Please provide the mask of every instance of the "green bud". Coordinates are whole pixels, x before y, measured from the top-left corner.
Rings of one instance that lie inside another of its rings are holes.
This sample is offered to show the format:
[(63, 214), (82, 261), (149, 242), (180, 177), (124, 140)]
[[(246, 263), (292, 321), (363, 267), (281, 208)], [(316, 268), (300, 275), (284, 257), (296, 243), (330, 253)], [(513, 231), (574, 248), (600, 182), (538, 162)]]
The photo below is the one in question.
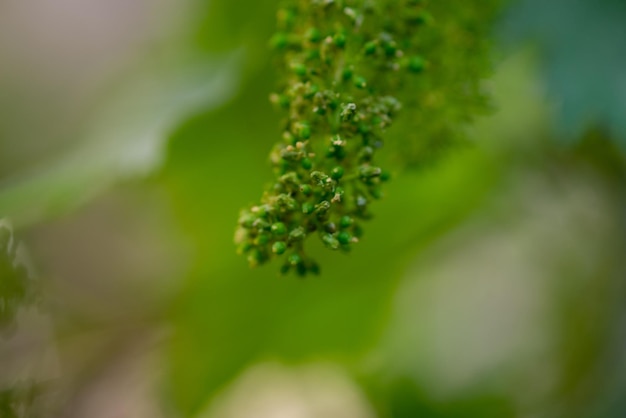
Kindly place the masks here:
[(334, 35), (333, 40), (334, 44), (339, 48), (344, 48), (346, 44), (346, 36), (342, 33), (338, 33)]
[(283, 242), (282, 241), (278, 241), (274, 243), (272, 247), (272, 252), (278, 255), (279, 255), (283, 254), (286, 250), (287, 249), (287, 245)]
[(354, 221), (350, 216), (344, 215), (340, 220), (340, 227), (345, 228), (347, 228), (353, 225)]
[(250, 266), (252, 267), (256, 267), (262, 264), (266, 261), (266, 256), (258, 249), (252, 249), (248, 256), (248, 261)]
[(345, 121), (348, 121), (352, 119), (356, 113), (356, 111), (357, 107), (355, 103), (349, 103), (342, 105), (342, 111), (340, 115), (341, 119)]
[(339, 248), (340, 244), (338, 240), (331, 234), (323, 234), (322, 237), (322, 241), (325, 245), (327, 247), (333, 250), (337, 250)]
[(320, 58), (320, 53), (319, 49), (308, 49), (306, 53), (306, 60), (308, 61), (312, 61), (316, 60)]
[(251, 250), (252, 248), (252, 243), (248, 242), (243, 242), (245, 243), (240, 244), (237, 249), (237, 252), (239, 255), (244, 254)]
[(364, 123), (360, 123), (358, 127), (358, 132), (362, 134), (367, 134), (371, 132), (371, 127), (368, 125)]
[(302, 212), (305, 214), (310, 214), (314, 212), (315, 211), (315, 207), (313, 204), (306, 202), (302, 204)]
[(246, 228), (250, 228), (253, 226), (254, 222), (257, 218), (251, 214), (243, 214), (239, 219), (239, 224), (244, 227)]
[(310, 185), (306, 184), (304, 184), (300, 186), (300, 191), (303, 195), (308, 196), (310, 196), (311, 195), (313, 191)]
[(368, 162), (372, 159), (374, 154), (374, 150), (373, 148), (369, 146), (364, 146), (366, 147), (363, 147), (359, 154), (358, 158), (362, 161)]
[(364, 47), (364, 51), (365, 55), (372, 55), (376, 53), (377, 47), (377, 42), (375, 41), (371, 41), (367, 43), (366, 43)]
[(269, 215), (271, 208), (267, 205), (256, 206), (256, 211), (255, 213), (260, 217), (265, 218)]
[(331, 206), (330, 202), (326, 201), (322, 201), (317, 205), (315, 207), (316, 212), (321, 214), (325, 213), (329, 210)]
[(396, 54), (397, 50), (397, 45), (393, 41), (391, 42), (386, 42), (384, 45), (384, 50), (387, 57), (392, 57)]
[(344, 168), (340, 166), (335, 166), (331, 171), (331, 177), (336, 180), (338, 180), (342, 178), (344, 174)]
[(295, 266), (302, 263), (302, 258), (297, 254), (293, 254), (288, 257), (288, 261), (290, 265)]
[(350, 234), (344, 230), (337, 235), (337, 239), (340, 244), (345, 245), (351, 243), (352, 238)]
[(306, 76), (308, 72), (307, 68), (304, 64), (300, 63), (295, 63), (291, 65), (291, 68), (296, 75), (300, 77), (302, 77)]
[(261, 246), (265, 245), (270, 241), (270, 237), (269, 235), (265, 233), (261, 233), (255, 238), (254, 243), (259, 246)]
[(254, 220), (253, 227), (261, 231), (262, 230), (268, 230), (270, 229), (270, 225), (266, 220), (259, 218), (258, 217), (255, 221)]
[(424, 59), (418, 56), (414, 56), (409, 59), (408, 64), (408, 68), (411, 72), (416, 73), (422, 73), (425, 67), (425, 63)]
[(289, 240), (292, 241), (299, 241), (305, 238), (306, 237), (306, 233), (303, 227), (298, 227), (294, 229), (289, 233)]
[(313, 84), (311, 85), (310, 85), (307, 91), (304, 95), (305, 98), (310, 99), (314, 97), (319, 91), (319, 86)]
[(322, 38), (322, 35), (318, 28), (311, 28), (307, 31), (306, 36), (306, 38), (311, 42), (315, 43), (319, 42)]
[(319, 186), (323, 186), (326, 184), (329, 177), (325, 174), (319, 171), (314, 171), (310, 173), (310, 175), (311, 179)]
[(367, 82), (365, 78), (358, 76), (360, 77), (355, 77), (354, 81), (354, 85), (358, 88), (363, 89), (367, 86)]
[(311, 135), (311, 130), (310, 125), (306, 122), (300, 122), (296, 127), (296, 131), (298, 136), (303, 139), (309, 139)]
[(287, 229), (284, 223), (280, 222), (279, 222), (272, 224), (271, 229), (272, 233), (277, 236), (282, 236), (286, 234), (287, 233)]
[(362, 178), (369, 178), (376, 177), (381, 175), (382, 171), (379, 167), (375, 167), (367, 165), (362, 165), (364, 166), (359, 167), (359, 173)]

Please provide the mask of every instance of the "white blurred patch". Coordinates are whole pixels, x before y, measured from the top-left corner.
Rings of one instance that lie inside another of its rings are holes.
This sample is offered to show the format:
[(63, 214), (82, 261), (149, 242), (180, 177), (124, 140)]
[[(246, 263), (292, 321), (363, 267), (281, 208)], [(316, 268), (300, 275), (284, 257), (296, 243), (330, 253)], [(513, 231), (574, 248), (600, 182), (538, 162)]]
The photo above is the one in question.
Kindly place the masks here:
[(335, 366), (324, 364), (316, 364), (294, 368), (290, 368), (277, 364), (262, 364), (250, 368), (219, 396), (204, 413), (200, 414), (197, 418), (328, 418), (332, 417), (351, 418), (375, 418), (374, 413), (361, 392), (342, 370)]
[(562, 173), (560, 177), (535, 175), (518, 179), (500, 201), (472, 223), (448, 236), (420, 257), (399, 289), (390, 333), (382, 349), (394, 374), (409, 376), (436, 398), (446, 399), (486, 387), (505, 393), (523, 404), (534, 404), (549, 394), (560, 378), (557, 343), (560, 324), (556, 316), (560, 298), (574, 289), (582, 294), (598, 280), (596, 272), (611, 248), (624, 244), (612, 221), (618, 216), (609, 191), (601, 188), (600, 183), (576, 173)]

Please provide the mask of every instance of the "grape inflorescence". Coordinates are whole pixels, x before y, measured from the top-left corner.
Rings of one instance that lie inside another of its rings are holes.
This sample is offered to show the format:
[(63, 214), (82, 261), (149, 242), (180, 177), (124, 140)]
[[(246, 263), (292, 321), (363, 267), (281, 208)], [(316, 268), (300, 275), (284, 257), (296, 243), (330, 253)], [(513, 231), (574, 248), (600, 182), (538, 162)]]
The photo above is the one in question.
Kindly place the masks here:
[[(251, 266), (260, 265), (277, 256), (287, 255), (280, 272), (294, 271), (300, 275), (319, 272), (319, 265), (307, 255), (303, 244), (309, 236), (316, 235), (329, 250), (349, 251), (363, 235), (362, 222), (371, 218), (370, 204), (383, 196), (383, 186), (390, 178), (390, 172), (376, 164), (376, 154), (384, 142), (385, 133), (402, 110), (405, 98), (420, 94), (416, 89), (430, 70), (429, 52), (437, 52), (429, 32), (435, 30), (428, 4), (421, 0), (292, 0), (277, 13), (278, 30), (270, 42), (280, 59), (283, 74), (279, 92), (271, 95), (271, 102), (286, 112), (282, 139), (272, 150), (270, 158), (275, 174), (275, 181), (262, 197), (261, 202), (241, 212), (235, 237), (239, 252), (246, 255)], [(410, 106), (421, 105), (414, 100), (407, 100)]]

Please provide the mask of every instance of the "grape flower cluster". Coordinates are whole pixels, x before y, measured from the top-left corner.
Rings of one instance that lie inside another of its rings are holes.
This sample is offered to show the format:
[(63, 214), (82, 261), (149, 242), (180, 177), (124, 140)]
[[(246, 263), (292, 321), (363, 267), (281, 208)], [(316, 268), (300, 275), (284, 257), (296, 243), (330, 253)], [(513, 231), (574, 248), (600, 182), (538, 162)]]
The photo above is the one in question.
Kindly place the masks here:
[(285, 256), (281, 272), (295, 271), (299, 276), (319, 272), (319, 265), (307, 255), (303, 244), (309, 236), (316, 235), (326, 247), (332, 250), (348, 251), (362, 236), (362, 222), (372, 217), (369, 204), (383, 196), (382, 185), (390, 179), (390, 172), (377, 165), (375, 157), (382, 145), (385, 132), (392, 124), (403, 105), (402, 96), (418, 87), (421, 78), (431, 70), (429, 56), (423, 51), (434, 25), (428, 4), (422, 0), (290, 0), (277, 14), (278, 30), (269, 42), (277, 52), (284, 75), (278, 93), (270, 95), (271, 102), (285, 111), (282, 139), (271, 151), (270, 158), (275, 174), (275, 180), (263, 195), (260, 203), (241, 211), (235, 237), (239, 252), (246, 255), (251, 266), (260, 265), (277, 256)]

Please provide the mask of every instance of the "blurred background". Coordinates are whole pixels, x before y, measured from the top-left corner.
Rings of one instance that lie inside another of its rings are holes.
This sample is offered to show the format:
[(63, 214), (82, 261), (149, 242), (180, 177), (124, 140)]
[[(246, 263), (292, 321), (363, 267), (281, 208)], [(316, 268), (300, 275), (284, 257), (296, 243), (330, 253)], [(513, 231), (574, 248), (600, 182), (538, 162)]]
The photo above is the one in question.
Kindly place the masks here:
[(466, 418), (619, 418), (626, 416), (626, 30), (626, 4), (620, 0), (519, 0), (505, 5), (493, 31), (493, 76), (485, 81), (494, 109), (471, 127), (468, 140), (428, 165), (394, 168), (395, 175), (360, 244), (348, 256), (311, 245), (323, 268), (322, 276), (304, 279), (277, 275), (278, 263), (250, 271), (244, 258), (236, 256), (232, 240), (239, 209), (256, 201), (272, 175), (266, 156), (279, 135), (279, 114), (267, 102), (278, 77), (267, 44), (275, 24), (276, 2), (211, 0), (3, 0), (0, 4), (0, 325), (0, 417), (179, 418)]

